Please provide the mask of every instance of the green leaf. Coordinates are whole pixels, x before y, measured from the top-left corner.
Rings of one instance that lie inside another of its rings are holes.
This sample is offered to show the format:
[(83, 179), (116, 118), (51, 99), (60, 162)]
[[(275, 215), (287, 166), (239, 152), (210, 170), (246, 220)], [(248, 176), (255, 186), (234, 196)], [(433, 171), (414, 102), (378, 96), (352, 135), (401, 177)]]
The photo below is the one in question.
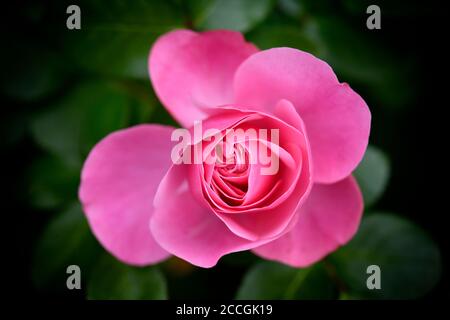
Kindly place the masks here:
[(82, 280), (88, 273), (92, 263), (100, 251), (100, 247), (90, 231), (85, 217), (81, 210), (80, 205), (76, 203), (71, 205), (67, 210), (53, 219), (44, 231), (37, 245), (34, 256), (33, 263), (33, 278), (34, 282), (38, 288), (49, 287), (52, 283), (61, 290), (67, 290), (66, 285), (66, 270), (69, 265), (77, 265), (81, 268)]
[(278, 5), (282, 12), (290, 17), (299, 18), (304, 14), (305, 7), (304, 9), (304, 4), (302, 3), (298, 0), (278, 0)]
[(88, 82), (77, 87), (66, 95), (59, 103), (36, 117), (32, 124), (32, 133), (38, 144), (63, 160), (69, 167), (80, 168), (82, 161), (94, 145), (101, 139), (111, 132), (126, 127), (129, 121), (130, 105), (134, 104), (136, 98), (130, 95), (117, 83)]
[(168, 112), (166, 108), (162, 106), (148, 82), (148, 80), (144, 81), (129, 81), (125, 82), (125, 86), (127, 93), (133, 97), (131, 105), (131, 110), (130, 125), (145, 123), (155, 123), (169, 125), (176, 127), (179, 127), (179, 125)]
[(25, 137), (27, 132), (30, 115), (27, 109), (21, 110), (15, 110), (15, 113), (5, 114), (0, 120), (0, 135), (2, 138), (0, 142), (0, 147), (4, 152), (8, 148), (13, 148)]
[(298, 269), (283, 265), (278, 263), (265, 261), (258, 264), (251, 268), (245, 276), (237, 294), (237, 299), (332, 299), (335, 294), (335, 289), (333, 284), (330, 280), (322, 264), (318, 264), (305, 269)]
[(433, 0), (425, 6), (421, 2), (407, 1), (401, 1), (379, 0), (375, 2), (371, 0), (342, 0), (342, 5), (345, 10), (350, 13), (359, 16), (367, 17), (370, 15), (366, 13), (367, 8), (371, 5), (375, 4), (379, 6), (381, 10), (381, 15), (382, 19), (384, 16), (407, 17), (410, 19), (415, 16), (423, 16), (433, 14), (433, 8), (440, 4), (438, 2)]
[(134, 300), (167, 299), (167, 287), (165, 279), (157, 267), (133, 267), (125, 265), (107, 254), (100, 259), (93, 272), (89, 280), (88, 289), (88, 299), (94, 299), (107, 300), (111, 299), (124, 300)]
[(193, 23), (196, 28), (203, 29), (229, 29), (244, 32), (251, 30), (255, 26), (266, 18), (273, 7), (273, 0), (212, 0), (208, 1), (200, 0), (192, 0), (188, 2), (193, 12)]
[(158, 36), (175, 28), (181, 28), (183, 24), (183, 18), (179, 10), (169, 1), (150, 1), (146, 0), (126, 2), (118, 0), (101, 0), (97, 1), (84, 1), (80, 4), (81, 12), (81, 30), (66, 30), (61, 38), (62, 44), (69, 58), (75, 62), (77, 66), (91, 73), (99, 73), (105, 75), (143, 79), (148, 79), (148, 71), (147, 62), (150, 49), (152, 44)]
[(1, 83), (0, 87), (2, 92), (13, 99), (27, 102), (43, 98), (57, 90), (64, 82), (66, 78), (66, 71), (59, 58), (55, 52), (36, 44), (30, 43), (22, 43), (16, 39), (8, 47), (9, 49), (2, 52), (2, 70)]
[(29, 200), (33, 206), (44, 209), (48, 209), (58, 207), (68, 203), (72, 199), (76, 198), (79, 179), (79, 170), (66, 167), (60, 159), (52, 156), (44, 156), (34, 160), (28, 172), (29, 188)]
[(315, 16), (321, 14), (328, 14), (333, 12), (336, 8), (335, 3), (329, 0), (278, 0), (279, 8), (280, 6), (281, 11), (289, 16), (296, 18), (300, 18), (307, 14)]
[(231, 266), (239, 267), (239, 266), (243, 267), (247, 267), (254, 264), (256, 262), (260, 261), (260, 259), (255, 255), (249, 251), (242, 251), (240, 252), (239, 252), (228, 254), (221, 258), (221, 262), (222, 262)]
[(296, 48), (317, 55), (319, 51), (317, 44), (301, 30), (299, 26), (283, 23), (285, 24), (267, 25), (263, 25), (255, 29), (247, 35), (247, 39), (257, 45), (261, 49), (267, 49), (275, 47), (287, 47)]
[(375, 203), (379, 199), (386, 187), (390, 176), (390, 165), (387, 156), (379, 149), (370, 145), (367, 149), (363, 159), (357, 168), (354, 172), (354, 175), (357, 180), (363, 194), (365, 206), (369, 207)]
[[(439, 250), (430, 238), (418, 227), (409, 221), (394, 215), (383, 213), (376, 213), (365, 216), (357, 234), (351, 242), (339, 250), (330, 257), (340, 278), (348, 287), (350, 296), (384, 299), (412, 299), (422, 297), (436, 285), (440, 277), (441, 267), (441, 260)], [(368, 290), (366, 282), (369, 276), (366, 268), (371, 265), (378, 265), (381, 270), (381, 289)]]
[(334, 17), (328, 16), (308, 20), (305, 31), (321, 48), (319, 57), (327, 61), (342, 78), (341, 81), (363, 84), (370, 90), (374, 100), (378, 101), (381, 105), (396, 108), (403, 107), (413, 100), (415, 90), (410, 89), (417, 84), (412, 82), (410, 74), (415, 61), (407, 56), (399, 57), (376, 40), (375, 35), (366, 33), (345, 21)]

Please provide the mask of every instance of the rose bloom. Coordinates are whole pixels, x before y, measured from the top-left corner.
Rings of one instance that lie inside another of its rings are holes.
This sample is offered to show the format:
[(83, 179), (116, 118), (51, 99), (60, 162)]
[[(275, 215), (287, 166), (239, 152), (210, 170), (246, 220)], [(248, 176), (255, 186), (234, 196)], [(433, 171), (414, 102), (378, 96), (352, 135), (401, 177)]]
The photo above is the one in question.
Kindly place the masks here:
[[(340, 83), (329, 65), (308, 53), (293, 48), (276, 48), (260, 51), (252, 44), (245, 41), (240, 33), (229, 31), (212, 31), (200, 33), (187, 30), (176, 30), (160, 37), (151, 50), (149, 58), (149, 72), (154, 89), (162, 103), (178, 122), (192, 132), (196, 121), (202, 120), (202, 136), (187, 141), (180, 147), (172, 135), (176, 129), (168, 126), (145, 124), (112, 133), (97, 144), (90, 153), (83, 167), (79, 195), (92, 231), (104, 247), (119, 260), (132, 265), (154, 264), (174, 255), (200, 267), (213, 267), (224, 254), (251, 249), (256, 255), (297, 267), (307, 266), (319, 260), (350, 240), (358, 228), (363, 210), (363, 200), (357, 184), (351, 174), (362, 158), (368, 143), (371, 115), (365, 101), (345, 83)], [(264, 175), (265, 164), (248, 160), (257, 156), (245, 138), (226, 141), (227, 131), (240, 130), (267, 130), (269, 135), (256, 135), (256, 143), (267, 148), (272, 160), (276, 158), (277, 170)], [(227, 162), (215, 150), (225, 143), (228, 147)], [(201, 159), (190, 164), (180, 160), (185, 157)], [(272, 129), (278, 132), (277, 140), (271, 138)], [(217, 131), (215, 135), (209, 134), (211, 128)]]

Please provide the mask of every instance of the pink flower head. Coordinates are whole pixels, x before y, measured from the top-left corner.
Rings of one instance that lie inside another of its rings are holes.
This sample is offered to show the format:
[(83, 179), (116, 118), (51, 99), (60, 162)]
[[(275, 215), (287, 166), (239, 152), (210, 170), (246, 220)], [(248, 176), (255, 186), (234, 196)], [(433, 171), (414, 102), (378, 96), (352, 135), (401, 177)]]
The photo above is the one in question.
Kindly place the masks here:
[(174, 255), (202, 267), (213, 267), (224, 254), (251, 249), (259, 256), (299, 267), (312, 264), (351, 239), (358, 227), (363, 209), (363, 201), (357, 184), (351, 174), (362, 158), (368, 143), (371, 114), (364, 100), (346, 84), (340, 83), (329, 65), (309, 54), (293, 48), (277, 48), (261, 51), (243, 39), (240, 33), (229, 31), (214, 31), (199, 33), (187, 30), (177, 30), (164, 35), (157, 40), (150, 53), (149, 62), (150, 77), (157, 95), (168, 110), (187, 130), (157, 125), (142, 125), (112, 133), (95, 146), (83, 166), (79, 195), (92, 230), (104, 247), (123, 262), (135, 265), (153, 264)]

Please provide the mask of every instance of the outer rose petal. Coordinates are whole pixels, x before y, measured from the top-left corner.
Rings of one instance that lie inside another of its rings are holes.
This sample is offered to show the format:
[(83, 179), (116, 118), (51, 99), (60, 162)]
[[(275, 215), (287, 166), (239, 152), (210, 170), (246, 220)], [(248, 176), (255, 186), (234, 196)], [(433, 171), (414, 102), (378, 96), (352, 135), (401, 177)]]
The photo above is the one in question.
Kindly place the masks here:
[(188, 178), (188, 165), (181, 165), (174, 165), (163, 179), (158, 189), (154, 202), (155, 210), (150, 222), (150, 227), (155, 238), (162, 247), (171, 253), (195, 265), (206, 268), (213, 267), (222, 256), (228, 253), (247, 250), (268, 242), (266, 241), (251, 241), (239, 237), (232, 233), (222, 221), (205, 205), (196, 200), (189, 189)]
[(149, 70), (152, 83), (159, 98), (172, 115), (185, 127), (191, 127), (194, 121), (205, 118), (204, 109), (221, 105), (233, 103), (233, 78), (236, 70), (243, 60), (259, 50), (253, 45), (246, 42), (240, 33), (232, 31), (211, 31), (200, 33), (187, 30), (177, 30), (164, 35), (157, 40), (150, 53), (149, 60)]
[(257, 255), (270, 260), (275, 260), (296, 267), (303, 267), (314, 263), (350, 240), (356, 232), (359, 225), (363, 209), (363, 200), (358, 185), (352, 176), (331, 185), (315, 184), (312, 189), (309, 198), (300, 209), (297, 223), (290, 232), (274, 241), (253, 250)]
[(95, 146), (89, 155), (83, 167), (79, 192), (79, 196), (93, 233), (104, 247), (121, 261), (134, 265), (144, 265), (159, 262), (170, 255), (154, 241), (148, 226), (149, 220), (153, 212), (153, 199), (160, 181), (170, 166), (171, 138), (172, 128), (156, 125), (142, 125), (112, 133)]
[(330, 66), (324, 62), (307, 53), (292, 48), (275, 48), (256, 53), (243, 62), (236, 73), (234, 85), (236, 104), (259, 110), (270, 112), (279, 100), (286, 99), (293, 103), (305, 124), (311, 147), (314, 167), (314, 177), (316, 182), (323, 183), (332, 183), (344, 178), (349, 175), (361, 160), (367, 146), (370, 128), (370, 112), (364, 100), (346, 84), (340, 84)]

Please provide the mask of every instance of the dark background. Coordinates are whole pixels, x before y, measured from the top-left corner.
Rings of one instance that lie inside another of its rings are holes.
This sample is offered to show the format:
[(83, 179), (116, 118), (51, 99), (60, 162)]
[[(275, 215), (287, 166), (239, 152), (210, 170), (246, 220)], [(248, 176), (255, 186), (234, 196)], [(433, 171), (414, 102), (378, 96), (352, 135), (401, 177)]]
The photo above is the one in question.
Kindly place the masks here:
[[(291, 46), (313, 52), (330, 63), (342, 81), (346, 81), (366, 99), (373, 116), (370, 142), (388, 155), (391, 173), (387, 187), (372, 209), (393, 212), (412, 220), (430, 235), (439, 248), (442, 256), (442, 272), (440, 282), (423, 297), (429, 299), (448, 298), (448, 250), (447, 211), (442, 204), (448, 197), (446, 183), (446, 120), (448, 104), (448, 80), (446, 74), (448, 60), (446, 22), (448, 14), (442, 2), (384, 1), (299, 1), (301, 9), (284, 5), (295, 1), (275, 1), (269, 14), (245, 32), (246, 38), (257, 43), (261, 47), (279, 45)], [(145, 95), (144, 107), (132, 100), (130, 114), (126, 122), (111, 120), (84, 141), (81, 154), (85, 156), (94, 143), (110, 131), (142, 122), (174, 123), (154, 97), (149, 80), (140, 74), (124, 72), (122, 68), (96, 57), (92, 52), (103, 50), (111, 40), (84, 42), (82, 32), (89, 31), (89, 23), (110, 10), (112, 16), (123, 11), (105, 5), (100, 13), (86, 9), (101, 2), (81, 3), (82, 31), (68, 31), (65, 26), (67, 2), (61, 1), (24, 1), (2, 9), (2, 17), (1, 144), (4, 188), (3, 214), (6, 218), (2, 229), (6, 276), (11, 296), (54, 298), (83, 298), (86, 292), (64, 290), (53, 280), (41, 285), (35, 278), (39, 260), (35, 253), (37, 244), (48, 223), (75, 201), (78, 182), (76, 164), (69, 170), (43, 146), (42, 138), (35, 136), (36, 120), (50, 110), (80, 83), (101, 83), (120, 80), (122, 86), (139, 96)], [(233, 298), (246, 270), (258, 259), (244, 253), (222, 261), (213, 269), (194, 268), (178, 260), (171, 260), (163, 264), (162, 269), (167, 279), (170, 298)], [(302, 38), (309, 22), (321, 20), (345, 25), (346, 32), (336, 35), (333, 25), (325, 32), (331, 55), (323, 53), (313, 40)], [(168, 1), (157, 6), (174, 11), (184, 27), (209, 29), (208, 22), (196, 26), (196, 6), (183, 1)], [(157, 36), (171, 29), (171, 24), (163, 25), (164, 15), (158, 11), (148, 17), (152, 29), (145, 45), (149, 48)], [(382, 30), (368, 30), (365, 26), (367, 15), (364, 8), (369, 4), (379, 4), (382, 14)], [(56, 118), (59, 123), (51, 133), (57, 135), (62, 120), (77, 116)], [(125, 40), (119, 49), (133, 46)], [(134, 22), (132, 13), (122, 21)], [(275, 34), (272, 39), (267, 35), (270, 30)]]

